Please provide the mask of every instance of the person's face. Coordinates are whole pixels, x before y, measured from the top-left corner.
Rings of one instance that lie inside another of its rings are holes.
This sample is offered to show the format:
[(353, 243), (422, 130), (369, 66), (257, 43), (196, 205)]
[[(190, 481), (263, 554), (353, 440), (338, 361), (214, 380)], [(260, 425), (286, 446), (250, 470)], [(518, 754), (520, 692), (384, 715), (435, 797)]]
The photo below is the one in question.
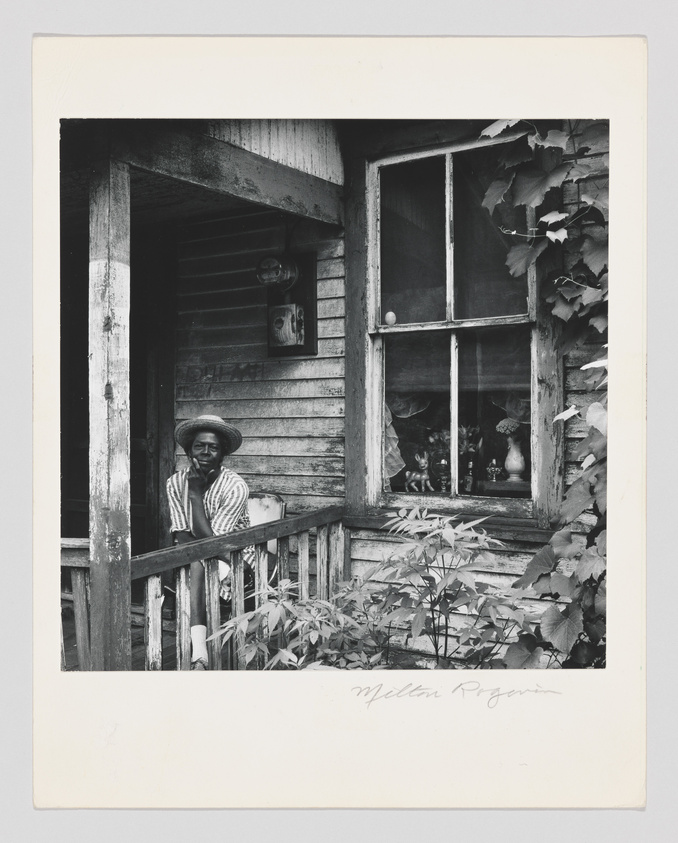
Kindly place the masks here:
[(218, 469), (224, 456), (222, 446), (218, 437), (215, 433), (208, 431), (203, 431), (197, 433), (190, 450), (190, 456), (198, 461), (200, 467), (205, 475), (211, 471)]

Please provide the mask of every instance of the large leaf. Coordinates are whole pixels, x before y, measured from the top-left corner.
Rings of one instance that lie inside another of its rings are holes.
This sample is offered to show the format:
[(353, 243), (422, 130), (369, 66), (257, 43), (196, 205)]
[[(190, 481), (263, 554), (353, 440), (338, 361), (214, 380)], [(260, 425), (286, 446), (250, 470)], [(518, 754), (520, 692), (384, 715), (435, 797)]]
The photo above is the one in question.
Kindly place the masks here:
[(602, 515), (605, 513), (607, 508), (607, 474), (606, 469), (598, 473), (594, 487), (594, 492), (597, 506)]
[(569, 214), (564, 212), (552, 211), (541, 217), (540, 216), (539, 222), (545, 222), (549, 225), (555, 224), (563, 220), (568, 218)]
[(518, 119), (514, 120), (497, 120), (487, 127), (481, 132), (481, 137), (488, 137), (492, 138), (497, 136), (497, 135), (521, 121)]
[(602, 210), (609, 208), (609, 184), (607, 181), (599, 186), (593, 185), (589, 185), (588, 190), (582, 191), (581, 200), (587, 204), (592, 205)]
[(554, 423), (558, 421), (565, 421), (579, 413), (578, 407), (571, 406), (554, 417)]
[(580, 544), (572, 541), (572, 534), (570, 528), (564, 528), (554, 533), (549, 542), (554, 551), (555, 556), (559, 559), (565, 558), (570, 559), (574, 557), (581, 549)]
[(597, 288), (587, 286), (582, 293), (582, 303), (586, 305), (594, 303), (603, 299), (604, 295), (603, 291)]
[(548, 241), (544, 239), (538, 241), (534, 244), (522, 243), (512, 247), (508, 253), (506, 263), (512, 276), (517, 277), (521, 276), (526, 273), (528, 268), (536, 261), (539, 256), (548, 246)]
[(525, 134), (516, 140), (508, 144), (503, 145), (502, 150), (498, 159), (498, 163), (508, 168), (533, 160), (533, 151)]
[(530, 207), (536, 207), (542, 203), (547, 192), (554, 188), (560, 187), (567, 176), (571, 164), (558, 166), (549, 172), (535, 167), (528, 167), (522, 170), (517, 174), (514, 184), (513, 200), (515, 205), (526, 205)]
[(561, 523), (570, 523), (594, 503), (595, 498), (581, 482), (575, 481), (569, 489), (561, 507), (561, 514), (560, 519)]
[(547, 239), (553, 242), (558, 242), (562, 243), (567, 239), (568, 233), (566, 228), (561, 228), (555, 231), (546, 231), (545, 235)]
[(606, 615), (606, 585), (604, 580), (599, 586), (596, 594), (595, 601), (595, 609), (596, 613), (602, 615)]
[(534, 141), (538, 146), (547, 147), (556, 147), (565, 150), (569, 141), (570, 136), (565, 132), (558, 130), (550, 130), (544, 139), (539, 133), (534, 136)]
[(571, 303), (559, 296), (552, 309), (553, 314), (562, 320), (566, 322), (576, 313), (579, 303)]
[(598, 333), (603, 333), (607, 329), (608, 325), (608, 317), (605, 315), (597, 315), (589, 319), (589, 324), (594, 327), (600, 332)]
[(512, 584), (514, 588), (525, 588), (531, 586), (539, 577), (549, 573), (555, 569), (558, 560), (551, 546), (545, 546), (538, 551), (528, 564), (524, 574)]
[(507, 650), (503, 660), (507, 668), (512, 669), (529, 669), (538, 667), (540, 659), (544, 652), (542, 647), (538, 646), (536, 638), (532, 635), (522, 635), (518, 641), (510, 645)]
[(557, 572), (553, 572), (550, 577), (550, 583), (551, 593), (566, 598), (572, 598), (574, 595), (576, 583), (573, 577)]
[(581, 583), (591, 577), (598, 578), (606, 569), (606, 560), (600, 556), (596, 548), (587, 548), (580, 559), (575, 572), (577, 578)]
[(599, 402), (594, 402), (589, 406), (586, 417), (586, 422), (589, 427), (595, 427), (602, 435), (607, 436), (607, 409)]
[(502, 201), (514, 178), (515, 172), (509, 172), (492, 182), (489, 186), (485, 194), (482, 204), (491, 214), (495, 207)]
[(583, 630), (583, 616), (580, 607), (575, 604), (570, 604), (561, 611), (554, 605), (547, 610), (542, 617), (540, 627), (542, 637), (563, 653), (569, 653)]
[(607, 266), (608, 254), (608, 242), (607, 238), (595, 239), (592, 236), (586, 235), (581, 250), (583, 259), (587, 266), (597, 275)]

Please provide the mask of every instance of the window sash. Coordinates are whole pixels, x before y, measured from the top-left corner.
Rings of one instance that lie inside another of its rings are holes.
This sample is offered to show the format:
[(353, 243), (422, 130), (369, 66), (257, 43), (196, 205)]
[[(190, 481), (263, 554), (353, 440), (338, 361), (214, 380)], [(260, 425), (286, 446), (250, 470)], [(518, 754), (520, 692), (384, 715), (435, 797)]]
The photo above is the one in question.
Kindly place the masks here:
[[(527, 278), (528, 299), (525, 313), (469, 319), (454, 319), (454, 222), (453, 218), (454, 154), (461, 151), (504, 144), (524, 135), (520, 132), (500, 139), (490, 139), (384, 157), (367, 163), (366, 188), (368, 235), (368, 279), (366, 300), (368, 325), (366, 422), (368, 455), (367, 466), (367, 505), (421, 505), (423, 498), (428, 506), (436, 506), (451, 511), (477, 511), (522, 517), (532, 517), (539, 492), (539, 482), (536, 469), (540, 464), (536, 434), (539, 420), (537, 365), (539, 361), (537, 321), (537, 278), (535, 265), (528, 269)], [(458, 335), (466, 329), (526, 324), (533, 325), (530, 343), (531, 367), (531, 428), (530, 445), (532, 469), (531, 482), (531, 498), (514, 499), (459, 495), (458, 426)], [(416, 331), (446, 331), (450, 333), (450, 493), (444, 495), (429, 493), (425, 495), (400, 492), (385, 492), (383, 471), (385, 360), (383, 339), (385, 335), (407, 333)], [(434, 322), (404, 323), (390, 326), (381, 322), (382, 296), (381, 286), (380, 169), (385, 166), (441, 155), (445, 155), (446, 314), (446, 319)], [(535, 227), (535, 210), (527, 209), (527, 231)]]

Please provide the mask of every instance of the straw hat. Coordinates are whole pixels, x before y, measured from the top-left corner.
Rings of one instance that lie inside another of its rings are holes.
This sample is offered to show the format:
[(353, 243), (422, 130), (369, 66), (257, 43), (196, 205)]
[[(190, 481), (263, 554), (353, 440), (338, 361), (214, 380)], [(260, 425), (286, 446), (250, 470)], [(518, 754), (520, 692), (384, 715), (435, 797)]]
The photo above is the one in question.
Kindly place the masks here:
[(216, 433), (220, 438), (224, 447), (224, 455), (231, 454), (239, 448), (242, 442), (242, 434), (236, 427), (219, 417), (212, 415), (202, 415), (179, 423), (175, 430), (175, 438), (187, 454), (193, 440), (198, 432), (206, 430)]

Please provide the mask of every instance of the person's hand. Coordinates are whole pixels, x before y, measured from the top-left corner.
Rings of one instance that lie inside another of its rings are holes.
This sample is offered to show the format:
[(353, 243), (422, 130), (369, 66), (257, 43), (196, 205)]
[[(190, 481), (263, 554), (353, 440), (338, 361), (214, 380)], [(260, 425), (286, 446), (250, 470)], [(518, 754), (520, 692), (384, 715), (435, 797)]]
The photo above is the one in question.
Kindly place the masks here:
[(216, 477), (218, 472), (216, 470), (212, 470), (207, 473), (203, 472), (197, 460), (191, 458), (188, 479), (188, 483), (189, 493), (203, 496), (206, 490)]

